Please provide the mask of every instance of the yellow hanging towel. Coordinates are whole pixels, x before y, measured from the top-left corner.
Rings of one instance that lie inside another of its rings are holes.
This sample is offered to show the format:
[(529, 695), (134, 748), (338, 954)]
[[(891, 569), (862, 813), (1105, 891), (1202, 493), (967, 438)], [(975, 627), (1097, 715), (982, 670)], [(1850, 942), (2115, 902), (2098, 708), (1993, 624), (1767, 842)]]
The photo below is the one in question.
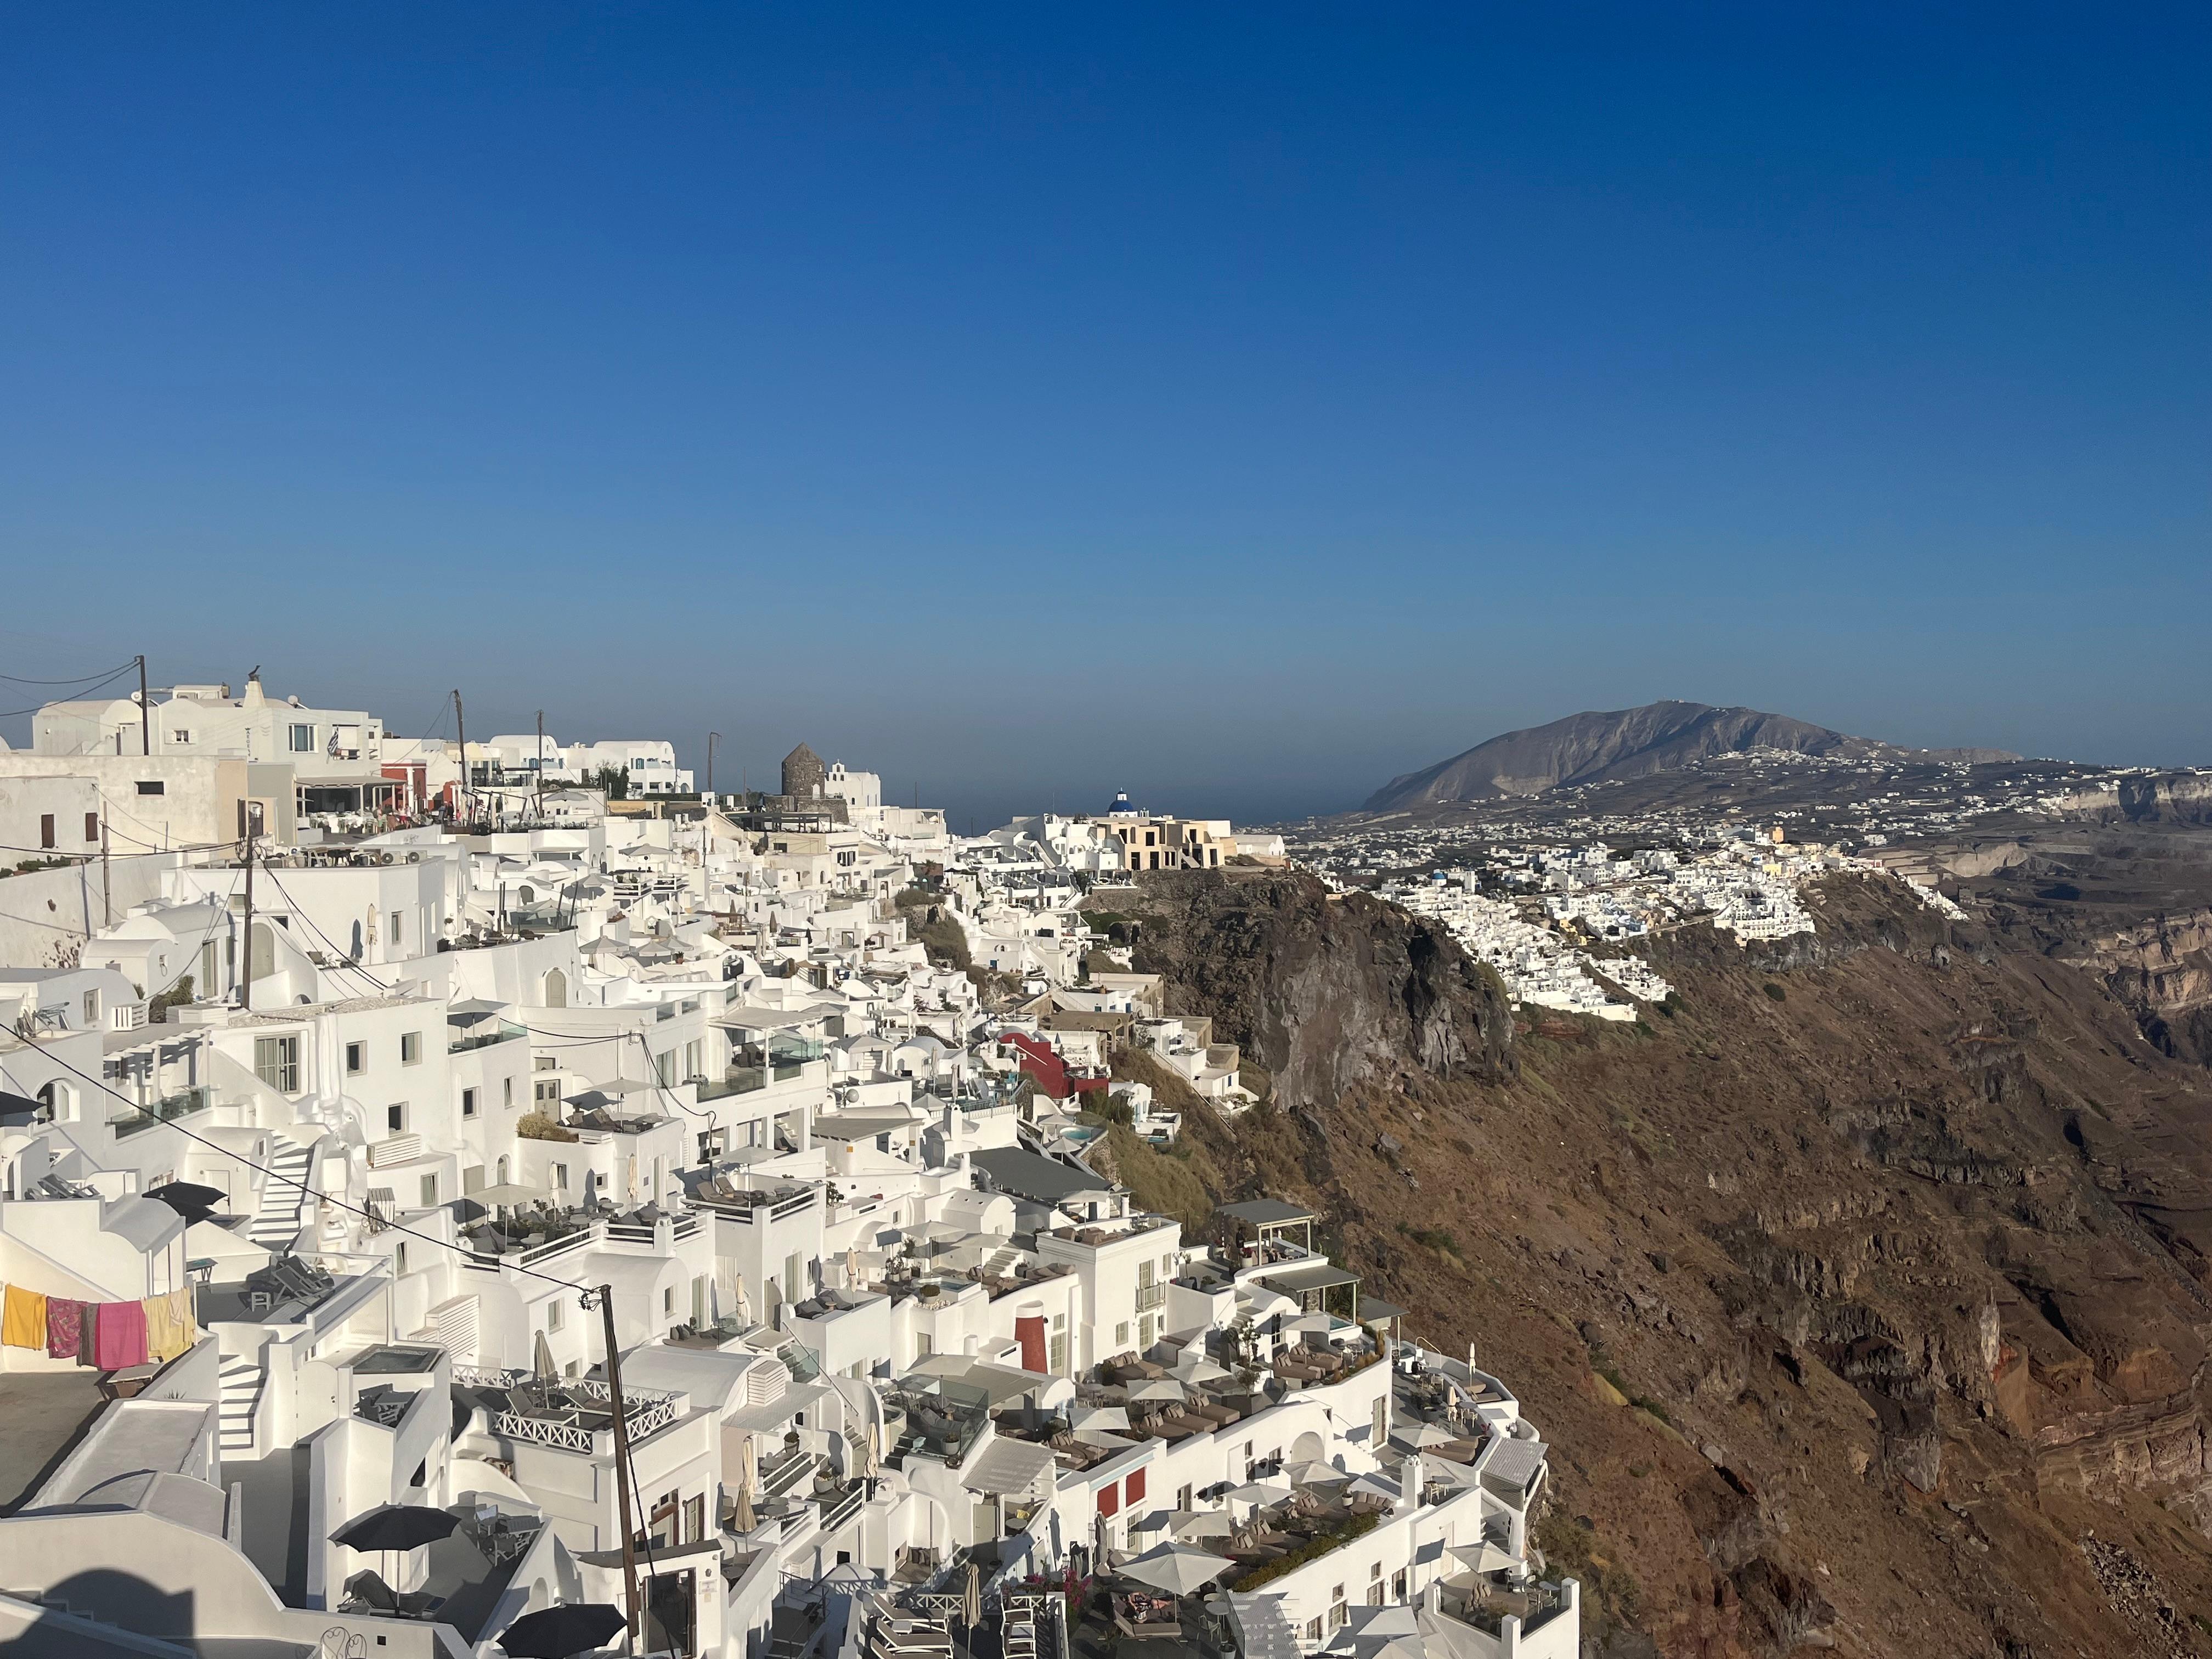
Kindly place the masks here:
[(8, 1346), (44, 1348), (46, 1345), (46, 1296), (11, 1283), (5, 1289), (4, 1312), (0, 1312), (0, 1342)]
[(143, 1299), (146, 1321), (149, 1357), (153, 1361), (165, 1363), (189, 1351), (196, 1341), (198, 1334), (191, 1290), (183, 1288), (165, 1295)]

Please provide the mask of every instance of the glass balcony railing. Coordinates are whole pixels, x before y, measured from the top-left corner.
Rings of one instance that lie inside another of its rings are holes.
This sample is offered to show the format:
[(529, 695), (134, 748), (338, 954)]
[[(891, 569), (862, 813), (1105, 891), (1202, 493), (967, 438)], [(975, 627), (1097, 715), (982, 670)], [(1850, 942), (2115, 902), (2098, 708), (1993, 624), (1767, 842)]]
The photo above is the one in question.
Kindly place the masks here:
[(128, 1137), (161, 1122), (171, 1121), (204, 1109), (212, 1104), (212, 1090), (205, 1085), (197, 1085), (145, 1103), (134, 1110), (121, 1113), (108, 1121), (118, 1139)]
[(463, 1053), (524, 1037), (526, 1032), (520, 1025), (498, 1021), (483, 1022), (465, 1030), (460, 1028), (449, 1028), (449, 1034), (448, 1054)]

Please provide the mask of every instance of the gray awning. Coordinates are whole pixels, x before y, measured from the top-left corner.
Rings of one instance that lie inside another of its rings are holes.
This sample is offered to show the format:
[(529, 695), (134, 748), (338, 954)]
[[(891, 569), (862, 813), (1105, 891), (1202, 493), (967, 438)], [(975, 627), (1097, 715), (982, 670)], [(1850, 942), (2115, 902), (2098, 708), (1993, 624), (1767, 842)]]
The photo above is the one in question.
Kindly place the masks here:
[(1259, 1282), (1288, 1295), (1297, 1296), (1310, 1291), (1359, 1284), (1360, 1276), (1329, 1263), (1304, 1266), (1261, 1276)]
[(1050, 1490), (1050, 1477), (1056, 1462), (1050, 1447), (1012, 1439), (994, 1438), (963, 1473), (960, 1484), (969, 1491), (1012, 1497), (1039, 1496)]
[(1261, 1199), (1218, 1206), (1216, 1213), (1257, 1227), (1291, 1224), (1312, 1221), (1316, 1218), (1310, 1210), (1275, 1199)]

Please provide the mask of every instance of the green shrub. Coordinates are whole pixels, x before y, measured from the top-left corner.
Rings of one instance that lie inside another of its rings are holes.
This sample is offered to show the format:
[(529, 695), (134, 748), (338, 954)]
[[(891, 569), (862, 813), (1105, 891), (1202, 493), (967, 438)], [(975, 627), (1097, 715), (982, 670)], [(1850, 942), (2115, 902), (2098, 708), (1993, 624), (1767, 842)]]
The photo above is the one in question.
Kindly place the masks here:
[(1771, 981), (1764, 983), (1763, 988), (1765, 994), (1776, 1002), (1780, 1003), (1786, 1000), (1786, 991), (1780, 984)]

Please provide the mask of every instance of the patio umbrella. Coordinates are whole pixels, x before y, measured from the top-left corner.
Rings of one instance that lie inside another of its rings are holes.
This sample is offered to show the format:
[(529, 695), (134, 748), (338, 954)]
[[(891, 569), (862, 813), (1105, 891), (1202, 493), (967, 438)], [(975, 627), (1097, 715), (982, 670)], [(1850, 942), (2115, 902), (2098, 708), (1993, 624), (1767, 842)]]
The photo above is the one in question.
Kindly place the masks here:
[(627, 1628), (628, 1621), (622, 1610), (604, 1602), (557, 1605), (525, 1614), (513, 1622), (498, 1639), (498, 1646), (514, 1659), (566, 1659), (605, 1646)]
[(734, 1275), (732, 1308), (738, 1318), (749, 1323), (751, 1320), (750, 1304), (744, 1274), (740, 1273)]
[(963, 1623), (971, 1631), (982, 1622), (981, 1570), (978, 1563), (971, 1559), (968, 1564), (961, 1610)]
[(1203, 1537), (1229, 1537), (1235, 1530), (1234, 1522), (1226, 1512), (1217, 1510), (1188, 1512), (1187, 1518), (1176, 1523), (1171, 1529), (1177, 1538), (1188, 1540)]
[(1433, 1445), (1449, 1443), (1455, 1437), (1426, 1423), (1414, 1422), (1401, 1425), (1393, 1431), (1391, 1438), (1409, 1448), (1417, 1450)]
[(1188, 1595), (1235, 1565), (1226, 1559), (1174, 1540), (1156, 1547), (1122, 1566), (1122, 1575), (1180, 1595)]
[(1254, 1482), (1236, 1488), (1226, 1495), (1233, 1501), (1247, 1503), (1263, 1507), (1286, 1501), (1295, 1494), (1289, 1485), (1273, 1482)]
[(848, 1289), (858, 1289), (864, 1283), (858, 1247), (849, 1247), (845, 1254), (845, 1266)]
[(1227, 1369), (1201, 1356), (1194, 1357), (1188, 1355), (1174, 1369), (1175, 1375), (1186, 1383), (1195, 1383), (1224, 1379), (1232, 1375)]
[(1302, 1316), (1288, 1322), (1285, 1328), (1291, 1332), (1326, 1334), (1334, 1328), (1334, 1318), (1327, 1314), (1315, 1313)]
[(1127, 1398), (1133, 1403), (1142, 1401), (1157, 1401), (1180, 1403), (1187, 1398), (1186, 1390), (1181, 1382), (1163, 1377), (1139, 1383), (1129, 1389)]
[(202, 1218), (218, 1204), (226, 1200), (227, 1194), (218, 1189), (207, 1186), (181, 1182), (170, 1182), (149, 1190), (144, 1195), (161, 1201), (190, 1219)]
[(1514, 1557), (1486, 1538), (1476, 1545), (1453, 1547), (1449, 1553), (1471, 1571), (1479, 1574), (1510, 1570), (1520, 1565)]
[(545, 1332), (542, 1328), (536, 1333), (533, 1351), (533, 1379), (542, 1386), (550, 1387), (560, 1381), (559, 1370), (554, 1359)]
[(1127, 1410), (1122, 1407), (1078, 1407), (1072, 1409), (1070, 1426), (1079, 1431), (1092, 1431), (1111, 1429), (1127, 1429), (1130, 1425)]
[(1349, 1476), (1328, 1463), (1316, 1460), (1305, 1460), (1287, 1465), (1282, 1471), (1282, 1477), (1299, 1486), (1327, 1485), (1346, 1480)]
[(445, 1510), (419, 1505), (385, 1504), (364, 1513), (331, 1534), (331, 1540), (361, 1552), (393, 1553), (408, 1551), (450, 1535), (459, 1525), (459, 1517)]
[(504, 1182), (483, 1188), (463, 1196), (489, 1209), (511, 1208), (537, 1201), (547, 1196), (546, 1189), (521, 1183)]
[(881, 1429), (872, 1419), (867, 1425), (866, 1432), (864, 1475), (872, 1478), (878, 1474), (881, 1458)]

